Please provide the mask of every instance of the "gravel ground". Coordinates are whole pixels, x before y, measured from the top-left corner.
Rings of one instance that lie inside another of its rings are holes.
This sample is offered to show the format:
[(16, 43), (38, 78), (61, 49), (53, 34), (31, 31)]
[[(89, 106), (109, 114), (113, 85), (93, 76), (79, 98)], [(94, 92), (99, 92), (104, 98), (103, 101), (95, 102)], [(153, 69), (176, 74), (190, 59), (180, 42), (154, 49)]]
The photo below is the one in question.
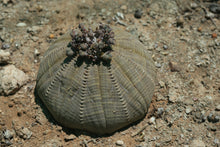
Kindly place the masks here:
[[(108, 0), (103, 1), (99, 0), (77, 0), (73, 1), (69, 0), (52, 0), (48, 1), (40, 0), (0, 0), (0, 120), (0, 146), (49, 146), (53, 147), (66, 146), (134, 146), (138, 147), (163, 146), (176, 146), (193, 147), (198, 146), (202, 147), (209, 146), (220, 146), (220, 33), (220, 0), (139, 0), (135, 1), (131, 0), (120, 0), (116, 1)], [(106, 136), (96, 136), (87, 132), (78, 130), (70, 130), (61, 126), (55, 122), (42, 103), (34, 95), (35, 82), (40, 61), (44, 53), (48, 48), (50, 43), (81, 22), (104, 22), (121, 28), (129, 32), (135, 36), (146, 46), (146, 50), (151, 54), (157, 69), (157, 77), (158, 81), (149, 111), (144, 119), (113, 134)]]

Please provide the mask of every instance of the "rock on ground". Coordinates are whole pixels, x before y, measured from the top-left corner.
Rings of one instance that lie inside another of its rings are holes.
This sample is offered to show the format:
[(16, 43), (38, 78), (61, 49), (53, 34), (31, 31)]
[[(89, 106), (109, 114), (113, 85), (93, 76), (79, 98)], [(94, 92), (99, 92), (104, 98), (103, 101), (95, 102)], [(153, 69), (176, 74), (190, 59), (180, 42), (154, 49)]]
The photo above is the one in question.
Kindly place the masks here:
[(0, 64), (6, 64), (10, 62), (11, 61), (10, 56), (10, 52), (7, 52), (3, 50), (0, 50)]
[(202, 140), (196, 139), (198, 140), (193, 140), (191, 144), (192, 147), (205, 147), (206, 146), (204, 142)]
[(16, 129), (16, 134), (20, 137), (26, 140), (26, 139), (30, 139), (31, 135), (32, 137), (32, 132), (27, 128), (21, 128), (17, 130)]
[(28, 76), (22, 71), (18, 69), (13, 65), (9, 65), (4, 67), (0, 71), (0, 95), (8, 95), (13, 94), (23, 85), (27, 82), (28, 78)]

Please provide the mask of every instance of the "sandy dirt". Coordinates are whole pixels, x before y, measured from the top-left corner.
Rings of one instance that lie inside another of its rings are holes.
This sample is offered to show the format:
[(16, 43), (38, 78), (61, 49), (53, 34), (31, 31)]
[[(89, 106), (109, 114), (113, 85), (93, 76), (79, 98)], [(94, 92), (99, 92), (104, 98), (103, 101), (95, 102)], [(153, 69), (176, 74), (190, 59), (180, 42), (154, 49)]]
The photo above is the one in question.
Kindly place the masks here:
[[(24, 72), (28, 79), (15, 93), (7, 95), (3, 94), (0, 97), (0, 146), (23, 146), (27, 147), (34, 146), (49, 146), (54, 147), (65, 146), (134, 146), (138, 147), (165, 146), (220, 146), (220, 110), (220, 1), (216, 0), (142, 0), (119, 0), (115, 1), (109, 0), (61, 0), (0, 0), (0, 48), (5, 51), (10, 52), (10, 62), (0, 65), (0, 71), (6, 66), (12, 65)], [(63, 127), (56, 122), (48, 112), (40, 100), (34, 96), (34, 91), (37, 74), (41, 58), (52, 42), (64, 34), (70, 29), (76, 26), (81, 22), (85, 23), (96, 22), (101, 22), (122, 28), (132, 34), (146, 46), (146, 50), (153, 57), (157, 71), (157, 82), (154, 96), (149, 111), (144, 119), (113, 134), (104, 136), (98, 136), (79, 130), (72, 130)]]

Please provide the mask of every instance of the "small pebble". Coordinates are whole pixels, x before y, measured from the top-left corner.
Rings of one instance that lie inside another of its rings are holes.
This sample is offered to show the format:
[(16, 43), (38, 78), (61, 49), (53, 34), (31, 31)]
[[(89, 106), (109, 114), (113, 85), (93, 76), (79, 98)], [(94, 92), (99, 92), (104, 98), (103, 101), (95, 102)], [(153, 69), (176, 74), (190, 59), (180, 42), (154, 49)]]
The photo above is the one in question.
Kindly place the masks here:
[(213, 33), (212, 36), (212, 38), (217, 38), (217, 34), (215, 33)]
[(21, 128), (17, 130), (16, 129), (16, 134), (20, 137), (26, 140), (26, 139), (30, 139), (32, 135), (32, 132), (27, 128), (22, 128), (24, 127)]
[(10, 1), (11, 0), (2, 0), (3, 4), (7, 5)]
[(6, 49), (10, 48), (10, 44), (6, 44), (8, 43), (2, 45), (2, 49)]
[(198, 32), (200, 32), (202, 31), (202, 27), (198, 27), (197, 31), (198, 29)]
[(209, 138), (213, 137), (212, 136), (210, 132), (207, 132), (206, 136)]
[(4, 134), (5, 139), (9, 139), (13, 138), (14, 134), (14, 132), (7, 129), (4, 133), (3, 136)]
[(76, 17), (79, 19), (84, 19), (86, 15), (83, 13), (78, 13)]
[(180, 112), (182, 112), (184, 110), (180, 107), (179, 107), (176, 109)]
[(215, 3), (209, 5), (209, 10), (213, 13), (220, 14), (220, 5), (214, 4)]
[(142, 17), (142, 13), (141, 10), (137, 9), (134, 14), (134, 17), (140, 19)]
[(215, 132), (217, 129), (216, 125), (214, 124), (210, 124), (207, 126), (207, 130)]
[(124, 17), (123, 13), (119, 12), (117, 12), (117, 16), (122, 19), (124, 19)]
[(122, 5), (120, 9), (124, 11), (127, 10), (127, 6), (126, 5)]
[(220, 104), (218, 105), (217, 105), (215, 110), (218, 111), (220, 111)]
[(159, 94), (155, 97), (157, 97), (157, 101), (165, 100), (166, 99), (163, 95)]
[(170, 60), (169, 65), (171, 72), (179, 72), (180, 70), (180, 66), (175, 62), (171, 62)]
[(186, 130), (190, 132), (192, 132), (192, 128), (187, 128)]
[(205, 147), (206, 146), (204, 142), (202, 140), (196, 139), (197, 140), (193, 140), (191, 144), (192, 147)]
[(35, 42), (37, 42), (39, 39), (40, 38), (36, 36), (32, 36), (31, 39)]
[(17, 42), (15, 44), (16, 49), (19, 49), (21, 46), (21, 44)]
[(64, 140), (67, 142), (75, 139), (76, 137), (76, 136), (72, 134), (70, 135), (65, 136)]
[(197, 111), (194, 113), (194, 118), (193, 118), (195, 122), (200, 123), (205, 122), (206, 118), (207, 117), (203, 115), (205, 114), (201, 113), (203, 112)]
[(197, 3), (193, 2), (190, 4), (190, 5), (192, 9), (194, 9), (198, 7)]
[(164, 88), (165, 87), (165, 83), (163, 81), (159, 81), (160, 88)]
[(216, 17), (215, 16), (213, 13), (209, 12), (208, 11), (205, 17), (209, 19), (212, 18)]
[(37, 33), (38, 35), (41, 30), (42, 30), (40, 26), (31, 26), (33, 27), (28, 27), (27, 30), (27, 32), (33, 36), (37, 35)]
[(154, 116), (150, 118), (149, 121), (150, 124), (155, 124), (155, 122), (156, 118)]
[(168, 47), (167, 45), (163, 45), (163, 47), (165, 50), (169, 48)]
[(127, 24), (119, 20), (117, 22), (118, 24), (123, 26), (127, 26)]
[(198, 98), (194, 97), (193, 100), (194, 101), (198, 101)]
[(185, 111), (187, 113), (185, 114), (189, 114), (192, 110), (191, 108), (187, 107)]
[(28, 139), (32, 136), (32, 132), (27, 128), (25, 128), (22, 130), (23, 136), (24, 139)]
[(125, 143), (121, 140), (117, 140), (116, 143), (116, 145), (121, 146), (125, 145), (123, 144)]
[(215, 138), (213, 142), (215, 142), (213, 143), (219, 145), (220, 144), (219, 139)]
[(15, 26), (19, 27), (23, 27), (27, 26), (26, 23), (20, 22), (22, 23), (19, 23)]
[(72, 49), (71, 48), (67, 48), (66, 51), (66, 55), (68, 56), (72, 56), (74, 53)]
[(43, 135), (47, 135), (49, 132), (49, 130), (47, 130), (43, 132)]
[(14, 104), (13, 103), (9, 103), (8, 106), (10, 108), (14, 106)]
[(158, 108), (157, 111), (158, 116), (159, 115), (162, 115), (164, 111), (164, 108), (160, 107), (162, 108)]
[(207, 117), (209, 122), (215, 123), (219, 121), (220, 119), (220, 115), (219, 117), (216, 113), (212, 112), (207, 116), (209, 117)]
[(50, 34), (49, 37), (50, 39), (54, 39), (55, 35), (54, 37), (54, 34)]
[(105, 13), (106, 11), (106, 9), (101, 9), (101, 13)]
[[(11, 60), (11, 56), (10, 52), (5, 51), (0, 49), (0, 64), (6, 64), (10, 62)], [(0, 85), (0, 87), (1, 87), (1, 86)]]
[(39, 49), (35, 49), (34, 54), (35, 56), (39, 56), (40, 54), (41, 53), (37, 50)]
[(169, 102), (174, 103), (178, 101), (178, 92), (175, 88), (171, 88), (169, 89), (168, 98)]
[(155, 65), (157, 68), (161, 68), (162, 65), (161, 64), (156, 62)]
[(9, 146), (13, 144), (10, 140), (6, 140), (5, 143), (8, 147)]
[(183, 16), (179, 16), (176, 21), (177, 23), (177, 27), (183, 27), (184, 23), (185, 20), (184, 20)]

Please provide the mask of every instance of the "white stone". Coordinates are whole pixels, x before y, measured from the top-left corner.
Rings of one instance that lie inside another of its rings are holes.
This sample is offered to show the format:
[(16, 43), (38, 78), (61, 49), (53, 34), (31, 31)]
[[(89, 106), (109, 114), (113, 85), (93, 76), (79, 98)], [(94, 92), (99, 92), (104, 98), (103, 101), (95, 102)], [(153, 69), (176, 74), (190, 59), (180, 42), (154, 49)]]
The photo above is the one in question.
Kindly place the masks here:
[(204, 142), (202, 140), (196, 139), (197, 140), (193, 140), (190, 146), (195, 147), (205, 147), (206, 146)]
[(117, 12), (117, 16), (122, 19), (124, 19), (124, 17), (123, 13)]
[(28, 139), (32, 136), (32, 132), (27, 128), (24, 128), (24, 130), (23, 128), (21, 132), (23, 133), (23, 137), (24, 139)]
[(22, 23), (19, 23), (15, 26), (19, 27), (23, 27), (27, 26), (26, 23), (20, 22)]
[(39, 33), (42, 29), (40, 26), (31, 26), (33, 27), (28, 27), (27, 30), (27, 32), (31, 34), (31, 35), (35, 35)]
[(34, 54), (36, 56), (40, 55), (40, 51), (39, 53), (38, 49), (35, 49)]
[(187, 107), (185, 111), (186, 113), (187, 114), (188, 114), (193, 110), (189, 107)]
[(4, 137), (7, 139), (11, 139), (15, 133), (13, 132), (15, 131), (6, 130), (4, 133)]
[(164, 88), (165, 87), (165, 83), (163, 81), (159, 81), (159, 84), (161, 88)]
[(154, 116), (150, 118), (149, 121), (150, 124), (155, 124), (155, 122), (156, 118)]
[(116, 145), (121, 146), (125, 145), (123, 144), (125, 143), (121, 140), (117, 140), (116, 143)]
[(28, 76), (22, 71), (18, 69), (13, 65), (7, 65), (9, 66), (4, 66), (2, 70), (0, 70), (0, 95), (3, 94), (8, 95), (13, 94), (23, 85), (27, 82), (28, 78)]
[(219, 111), (220, 111), (220, 104), (216, 106), (216, 110)]
[(4, 51), (5, 50), (0, 50), (0, 64), (4, 64), (9, 63), (10, 59), (11, 61), (10, 56), (11, 55), (10, 52)]
[(70, 135), (65, 136), (65, 139), (64, 137), (65, 141), (68, 141), (73, 140), (77, 137), (76, 136), (72, 134)]

